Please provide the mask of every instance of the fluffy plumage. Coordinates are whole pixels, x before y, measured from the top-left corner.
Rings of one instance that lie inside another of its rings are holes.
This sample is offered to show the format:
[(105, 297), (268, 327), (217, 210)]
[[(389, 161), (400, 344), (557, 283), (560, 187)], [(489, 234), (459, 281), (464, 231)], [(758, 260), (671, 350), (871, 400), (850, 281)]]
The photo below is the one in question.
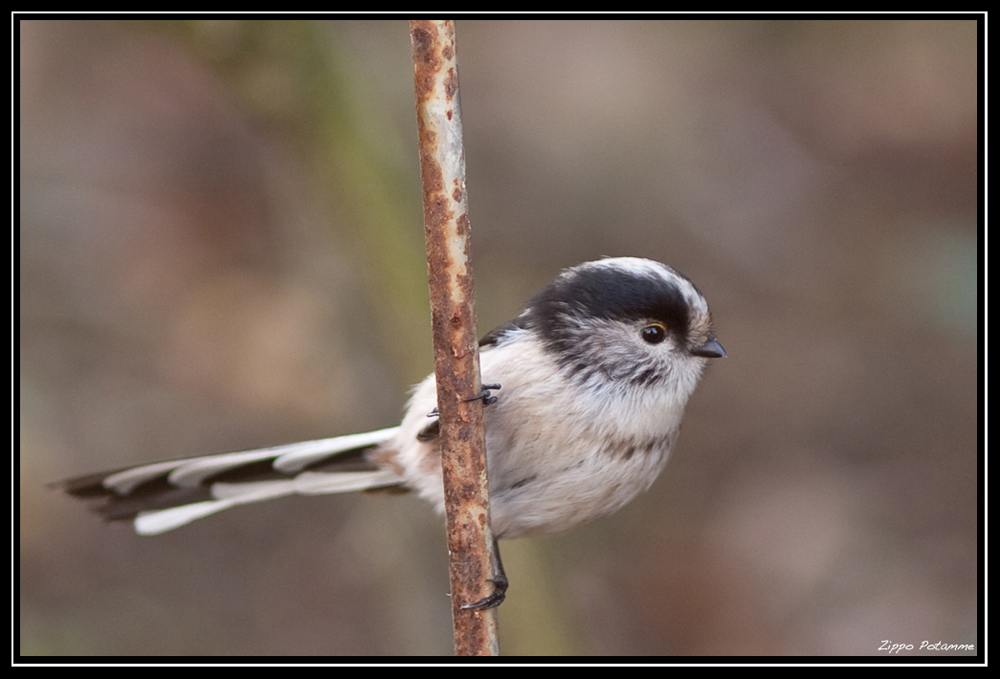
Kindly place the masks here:
[[(508, 538), (557, 532), (616, 510), (651, 485), (661, 471), (676, 440), (684, 408), (709, 358), (725, 355), (712, 333), (708, 305), (693, 283), (664, 264), (637, 258), (613, 258), (587, 263), (564, 271), (526, 305), (522, 315), (483, 337), (480, 361), (483, 383), (500, 383), (496, 402), (486, 407), (485, 422), (493, 535)], [(293, 494), (319, 494), (398, 486), (418, 493), (443, 512), (444, 503), (435, 419), (427, 416), (436, 408), (436, 388), (433, 374), (416, 387), (400, 427), (251, 451), (174, 460), (73, 479), (59, 485), (73, 496), (97, 500), (96, 509), (110, 520), (134, 519), (136, 532), (149, 535), (163, 532), (231, 507)]]

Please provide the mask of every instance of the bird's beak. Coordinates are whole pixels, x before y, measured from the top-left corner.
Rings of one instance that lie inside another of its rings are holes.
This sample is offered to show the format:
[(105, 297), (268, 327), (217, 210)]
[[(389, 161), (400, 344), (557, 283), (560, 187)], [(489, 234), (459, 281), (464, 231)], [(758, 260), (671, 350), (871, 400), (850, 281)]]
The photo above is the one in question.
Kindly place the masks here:
[(726, 356), (726, 352), (720, 343), (716, 340), (714, 336), (710, 336), (705, 343), (690, 350), (690, 353), (696, 356), (708, 358), (720, 358)]

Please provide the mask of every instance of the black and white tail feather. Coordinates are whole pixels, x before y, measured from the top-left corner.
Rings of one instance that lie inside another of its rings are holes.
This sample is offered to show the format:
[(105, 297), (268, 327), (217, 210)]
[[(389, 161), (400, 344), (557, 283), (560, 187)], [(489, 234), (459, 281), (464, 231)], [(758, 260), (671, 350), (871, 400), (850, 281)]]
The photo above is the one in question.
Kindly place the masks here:
[(386, 488), (401, 485), (404, 479), (391, 469), (377, 467), (364, 456), (366, 452), (391, 440), (400, 427), (393, 427), (376, 431), (258, 449), (159, 462), (112, 472), (76, 478), (60, 483), (60, 487), (73, 496), (95, 499), (95, 510), (109, 520), (133, 519), (136, 532), (142, 535), (156, 535), (232, 507), (292, 495), (316, 495)]

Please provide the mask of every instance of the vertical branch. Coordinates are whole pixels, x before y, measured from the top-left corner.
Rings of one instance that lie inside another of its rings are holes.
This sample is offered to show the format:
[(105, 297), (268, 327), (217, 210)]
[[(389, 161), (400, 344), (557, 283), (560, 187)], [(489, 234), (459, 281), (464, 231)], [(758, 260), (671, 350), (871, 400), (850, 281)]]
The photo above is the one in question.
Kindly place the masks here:
[(456, 655), (497, 655), (495, 609), (476, 611), (461, 608), (490, 594), (492, 539), (488, 518), (485, 444), (482, 424), (483, 402), (475, 399), (481, 390), (470, 255), (469, 226), (466, 197), (464, 153), (460, 115), (454, 23), (450, 21), (410, 21), (413, 55), (433, 336), (450, 566), (451, 595)]

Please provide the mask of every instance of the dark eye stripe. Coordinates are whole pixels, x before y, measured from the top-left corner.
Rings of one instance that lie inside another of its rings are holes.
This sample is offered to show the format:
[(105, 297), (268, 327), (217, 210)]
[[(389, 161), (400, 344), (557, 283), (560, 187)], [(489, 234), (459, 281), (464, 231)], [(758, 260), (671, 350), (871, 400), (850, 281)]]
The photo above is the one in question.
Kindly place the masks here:
[(559, 278), (529, 302), (528, 323), (538, 328), (543, 338), (550, 342), (559, 342), (567, 330), (572, 318), (591, 318), (621, 321), (636, 321), (654, 319), (684, 337), (689, 329), (690, 313), (688, 302), (677, 284), (658, 276), (642, 275), (609, 267), (588, 269)]

